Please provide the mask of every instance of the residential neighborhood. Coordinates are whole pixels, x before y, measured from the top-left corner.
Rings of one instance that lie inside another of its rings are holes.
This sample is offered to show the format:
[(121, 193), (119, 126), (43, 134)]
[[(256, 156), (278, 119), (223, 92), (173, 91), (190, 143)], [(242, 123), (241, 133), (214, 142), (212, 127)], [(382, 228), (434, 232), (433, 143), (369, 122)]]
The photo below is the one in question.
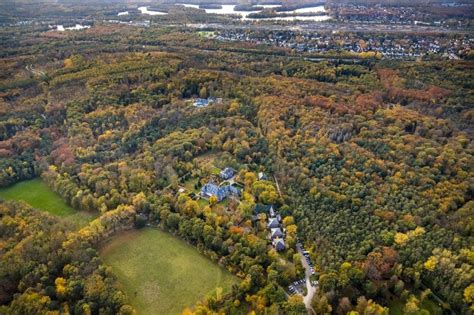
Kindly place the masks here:
[(300, 31), (228, 30), (222, 30), (216, 33), (215, 39), (221, 41), (240, 41), (253, 43), (259, 45), (264, 44), (293, 50), (300, 53), (313, 54), (324, 54), (336, 52), (358, 54), (365, 52), (376, 52), (381, 54), (382, 58), (389, 59), (413, 59), (423, 57), (437, 56), (446, 59), (457, 59), (465, 57), (474, 43), (474, 39), (471, 35), (461, 33), (443, 37), (426, 34), (409, 33), (403, 34), (393, 34), (381, 37), (376, 34), (365, 33)]

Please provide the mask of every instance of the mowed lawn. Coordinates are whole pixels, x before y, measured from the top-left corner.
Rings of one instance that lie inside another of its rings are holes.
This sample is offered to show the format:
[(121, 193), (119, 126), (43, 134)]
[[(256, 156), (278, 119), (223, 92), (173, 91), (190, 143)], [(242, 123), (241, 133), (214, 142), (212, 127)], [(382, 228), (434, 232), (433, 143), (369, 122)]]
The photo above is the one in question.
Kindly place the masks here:
[(24, 201), (33, 207), (53, 214), (78, 227), (85, 225), (95, 217), (93, 214), (82, 211), (77, 211), (65, 203), (60, 196), (50, 189), (39, 177), (35, 179), (23, 181), (9, 187), (0, 189), (0, 198), (7, 200), (19, 200)]
[(148, 228), (138, 231), (131, 231), (115, 237), (100, 250), (101, 257), (106, 264), (111, 266), (114, 273), (128, 295), (134, 308), (142, 315), (155, 314), (164, 314), (169, 315), (180, 314), (184, 308), (194, 305), (197, 301), (210, 294), (214, 294), (217, 287), (223, 288), (223, 294), (230, 292), (232, 285), (238, 283), (239, 279), (220, 267), (198, 252), (195, 248), (167, 233), (156, 229)]

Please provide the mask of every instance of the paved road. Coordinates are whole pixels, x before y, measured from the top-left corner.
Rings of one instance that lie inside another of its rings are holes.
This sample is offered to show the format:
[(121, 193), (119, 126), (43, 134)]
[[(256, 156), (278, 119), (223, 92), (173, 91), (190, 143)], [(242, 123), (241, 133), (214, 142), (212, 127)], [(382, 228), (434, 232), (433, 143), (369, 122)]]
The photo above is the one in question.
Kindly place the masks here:
[(316, 287), (311, 286), (311, 279), (310, 281), (311, 274), (310, 267), (307, 262), (300, 248), (298, 248), (298, 252), (300, 253), (301, 258), (301, 262), (303, 266), (305, 269), (305, 277), (307, 290), (307, 294), (303, 298), (304, 303), (307, 309), (312, 311), (314, 315), (315, 313), (311, 305), (311, 302), (315, 293), (316, 289)]

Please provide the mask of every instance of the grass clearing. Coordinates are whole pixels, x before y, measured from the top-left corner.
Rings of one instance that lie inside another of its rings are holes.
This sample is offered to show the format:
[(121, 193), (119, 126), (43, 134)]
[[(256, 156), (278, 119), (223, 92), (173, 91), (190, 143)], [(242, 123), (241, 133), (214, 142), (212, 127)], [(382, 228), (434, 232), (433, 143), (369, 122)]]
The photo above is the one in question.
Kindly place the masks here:
[(221, 170), (219, 168), (215, 167), (213, 167), (211, 173), (214, 175), (220, 175)]
[(119, 235), (103, 246), (100, 252), (101, 257), (105, 263), (111, 266), (113, 271), (131, 300), (132, 304), (139, 314), (180, 314), (185, 307), (191, 306), (207, 295), (214, 294), (217, 287), (221, 287), (225, 292), (230, 292), (232, 285), (238, 283), (240, 280), (201, 254), (193, 247), (168, 233), (155, 229), (147, 228), (139, 231), (130, 231)]
[(199, 193), (199, 189), (196, 189), (195, 186), (196, 182), (197, 183), (199, 179), (197, 178), (193, 178), (191, 179), (190, 179), (185, 182), (184, 181), (184, 186), (188, 191), (192, 192)]
[(203, 208), (208, 205), (209, 205), (209, 204), (208, 200), (202, 198), (201, 197), (198, 201), (199, 206), (202, 208)]
[(84, 211), (77, 211), (65, 203), (58, 194), (53, 191), (39, 178), (37, 178), (30, 180), (26, 180), (5, 188), (0, 189), (0, 198), (7, 200), (11, 200), (24, 201), (34, 208), (36, 208), (50, 213), (61, 218), (77, 227), (83, 226), (95, 218), (95, 215)]
[[(436, 304), (437, 303), (427, 297), (424, 301), (420, 303), (420, 309), (423, 309), (429, 312), (429, 314), (436, 315), (442, 315), (443, 313), (442, 308)], [(399, 299), (395, 299), (397, 300), (394, 300), (388, 305), (390, 310), (389, 313), (391, 315), (403, 315), (404, 313), (405, 302), (404, 302)]]
[(198, 156), (194, 158), (195, 161), (202, 165), (204, 164), (208, 164), (208, 163), (212, 164), (218, 155), (220, 153), (217, 151), (209, 151), (205, 153)]

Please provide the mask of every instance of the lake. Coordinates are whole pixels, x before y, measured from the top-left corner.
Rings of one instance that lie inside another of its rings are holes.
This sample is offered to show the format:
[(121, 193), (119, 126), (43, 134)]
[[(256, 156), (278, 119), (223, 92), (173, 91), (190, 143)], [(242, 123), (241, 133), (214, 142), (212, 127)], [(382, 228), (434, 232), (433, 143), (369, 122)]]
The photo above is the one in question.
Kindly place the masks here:
[(62, 25), (58, 25), (56, 26), (56, 30), (59, 31), (74, 30), (81, 30), (90, 28), (90, 26), (88, 25), (75, 24), (77, 25), (70, 27), (65, 27)]
[[(240, 15), (242, 20), (250, 20), (254, 21), (263, 20), (278, 20), (291, 21), (295, 20), (308, 21), (323, 21), (328, 20), (331, 18), (329, 15), (317, 16), (302, 16), (280, 17), (265, 18), (261, 19), (256, 19), (248, 18), (248, 15), (252, 13), (258, 13), (262, 10), (248, 11), (234, 11), (236, 5), (222, 5), (222, 8), (216, 9), (203, 9), (206, 13), (210, 14), (231, 15)], [(304, 8), (288, 11), (283, 12), (285, 13), (314, 13), (325, 12), (324, 5), (317, 6)], [(151, 11), (146, 7), (139, 7), (139, 9), (142, 14), (157, 15), (164, 15), (168, 13), (157, 11)], [(199, 9), (199, 5), (193, 4), (183, 3), (179, 3), (175, 5), (180, 5), (185, 7)], [(267, 8), (272, 8), (279, 7), (282, 5), (259, 5), (260, 7)], [(126, 15), (123, 11), (122, 14)]]
[(142, 14), (153, 15), (165, 15), (169, 13), (158, 11), (157, 11), (148, 10), (148, 8), (143, 6), (144, 7), (139, 7), (138, 9)]

